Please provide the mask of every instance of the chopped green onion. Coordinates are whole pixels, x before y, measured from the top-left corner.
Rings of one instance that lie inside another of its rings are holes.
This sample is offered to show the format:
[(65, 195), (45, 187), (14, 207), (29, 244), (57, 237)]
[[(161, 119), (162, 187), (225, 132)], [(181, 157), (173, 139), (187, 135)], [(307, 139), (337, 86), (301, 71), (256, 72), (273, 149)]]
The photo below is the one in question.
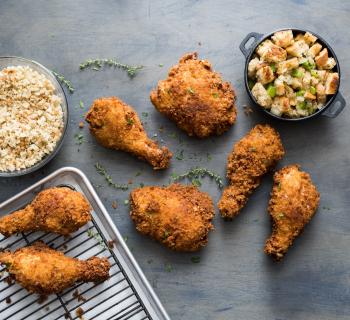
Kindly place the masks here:
[(301, 64), (305, 69), (309, 71), (315, 68), (315, 64), (308, 62), (310, 61), (305, 61), (307, 62), (304, 62)]
[(316, 94), (316, 88), (312, 86), (310, 88), (310, 93), (314, 95)]
[(310, 71), (312, 76), (316, 78), (320, 77), (319, 76), (317, 71), (316, 70), (312, 70)]
[(276, 88), (275, 86), (270, 84), (267, 89), (267, 92), (269, 96), (273, 98), (274, 96), (275, 98), (276, 92)]
[(292, 76), (298, 78), (302, 78), (304, 75), (305, 74), (301, 71), (297, 69), (293, 69), (291, 73)]
[(300, 96), (298, 97), (303, 96), (304, 96), (305, 92), (305, 90), (298, 90), (300, 91), (296, 92), (296, 96)]
[(306, 101), (301, 101), (303, 102), (299, 102), (297, 105), (298, 108), (304, 110), (306, 107)]

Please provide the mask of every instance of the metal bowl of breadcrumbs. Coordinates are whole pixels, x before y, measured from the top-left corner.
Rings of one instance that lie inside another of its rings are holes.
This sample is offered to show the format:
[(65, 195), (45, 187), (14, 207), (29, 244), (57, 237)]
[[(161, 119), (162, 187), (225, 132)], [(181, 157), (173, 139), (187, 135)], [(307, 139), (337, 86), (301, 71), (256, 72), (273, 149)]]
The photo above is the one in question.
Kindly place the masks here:
[(53, 159), (62, 145), (68, 122), (68, 109), (66, 97), (62, 88), (51, 71), (34, 61), (18, 57), (0, 57), (0, 177), (10, 177), (19, 176), (34, 172)]

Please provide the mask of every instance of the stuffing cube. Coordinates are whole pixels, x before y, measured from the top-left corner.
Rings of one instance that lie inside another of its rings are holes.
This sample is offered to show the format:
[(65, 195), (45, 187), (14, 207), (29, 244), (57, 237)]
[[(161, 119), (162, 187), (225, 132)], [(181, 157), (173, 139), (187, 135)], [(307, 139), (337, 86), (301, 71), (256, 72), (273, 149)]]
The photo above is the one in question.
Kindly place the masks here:
[(293, 38), (293, 34), (292, 30), (284, 30), (276, 32), (272, 37), (271, 37), (274, 43), (278, 46), (285, 48), (289, 46), (294, 42)]
[(327, 76), (325, 86), (325, 91), (326, 95), (328, 95), (335, 94), (337, 90), (339, 81), (339, 74), (337, 73), (329, 73)]
[(261, 68), (256, 72), (257, 80), (263, 84), (263, 85), (268, 83), (272, 82), (275, 78), (272, 68), (269, 66), (265, 66)]
[(257, 100), (258, 104), (265, 108), (267, 108), (271, 106), (272, 100), (270, 96), (268, 95), (267, 91), (261, 83), (257, 82), (252, 89), (252, 91), (251, 91), (256, 100)]

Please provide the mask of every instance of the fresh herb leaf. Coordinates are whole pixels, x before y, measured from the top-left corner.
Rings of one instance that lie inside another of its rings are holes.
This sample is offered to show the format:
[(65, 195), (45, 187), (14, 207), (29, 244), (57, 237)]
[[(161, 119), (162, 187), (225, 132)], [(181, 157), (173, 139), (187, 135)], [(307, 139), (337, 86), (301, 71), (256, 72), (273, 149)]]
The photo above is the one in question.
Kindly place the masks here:
[(281, 183), (279, 182), (277, 186), (277, 190), (280, 191), (281, 191)]
[(124, 200), (124, 204), (125, 206), (129, 205), (129, 200), (127, 199)]
[(163, 236), (164, 241), (166, 239), (170, 236), (170, 232), (169, 232), (166, 230), (165, 229)]
[(105, 249), (107, 248), (107, 247), (102, 238), (98, 233), (94, 233), (91, 228), (87, 232), (88, 236), (91, 238), (95, 238), (99, 243), (99, 245)]
[(109, 175), (105, 168), (99, 163), (97, 162), (95, 165), (95, 167), (97, 171), (100, 175), (104, 176), (105, 180), (107, 181), (108, 185), (116, 189), (120, 189), (124, 191), (128, 190), (128, 185), (126, 184), (117, 184), (113, 182), (111, 175)]
[(133, 125), (134, 124), (134, 120), (132, 118), (128, 117), (126, 118), (128, 125)]
[(75, 90), (72, 84), (69, 80), (65, 79), (65, 77), (61, 74), (58, 73), (54, 71), (52, 71), (53, 75), (63, 84), (66, 86), (69, 92), (70, 93), (72, 94)]
[(187, 178), (193, 181), (194, 179), (198, 179), (203, 177), (206, 175), (215, 180), (220, 189), (221, 188), (223, 187), (223, 181), (221, 176), (205, 168), (200, 168), (196, 167), (189, 170), (189, 171), (179, 175), (174, 172), (171, 175), (172, 180), (175, 181), (181, 180)]
[(142, 188), (144, 187), (144, 183), (141, 182), (140, 185), (141, 189)]
[(191, 87), (186, 90), (191, 94), (195, 94), (195, 92)]
[(142, 112), (142, 116), (144, 117), (148, 117), (148, 113), (146, 112)]
[(84, 104), (82, 100), (80, 100), (79, 105), (81, 109), (84, 109)]
[(143, 172), (139, 171), (135, 174), (135, 177), (137, 177), (141, 175), (142, 173)]
[(194, 186), (199, 187), (203, 184), (199, 181), (201, 180), (195, 179), (194, 178), (191, 182)]
[(194, 263), (199, 263), (200, 261), (200, 257), (198, 256), (195, 256), (191, 257), (191, 262)]
[(76, 144), (80, 145), (83, 144), (84, 140), (84, 136), (82, 134), (78, 133), (76, 134), (74, 135), (76, 136), (74, 136), (76, 140)]
[(208, 162), (212, 160), (212, 156), (208, 153), (207, 154), (207, 160)]
[(123, 238), (126, 244), (128, 241), (128, 236), (124, 236)]
[(184, 155), (183, 154), (184, 150), (182, 150), (176, 155), (176, 159), (179, 160), (183, 160), (184, 159)]
[(157, 66), (162, 67), (165, 65), (161, 63)]
[(176, 139), (177, 138), (177, 134), (173, 132), (174, 133), (170, 133), (169, 136), (170, 137)]
[(219, 96), (220, 95), (216, 92), (215, 92), (211, 95), (215, 98), (218, 98)]
[(141, 65), (136, 66), (125, 64), (119, 62), (115, 59), (89, 59), (84, 61), (80, 64), (80, 70), (83, 70), (87, 68), (92, 68), (95, 70), (99, 70), (105, 65), (112, 67), (119, 68), (124, 70), (128, 72), (127, 73), (131, 78), (135, 76), (138, 71), (144, 67)]
[(173, 269), (170, 263), (166, 263), (165, 266), (165, 271), (167, 272), (171, 272)]

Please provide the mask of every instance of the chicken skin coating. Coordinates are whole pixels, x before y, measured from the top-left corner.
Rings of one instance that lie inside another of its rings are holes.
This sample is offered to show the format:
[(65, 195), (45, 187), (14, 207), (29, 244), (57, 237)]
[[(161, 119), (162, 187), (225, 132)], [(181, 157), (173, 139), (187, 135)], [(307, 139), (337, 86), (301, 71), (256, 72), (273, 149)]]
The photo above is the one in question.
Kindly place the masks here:
[(208, 240), (208, 232), (213, 229), (212, 220), (214, 216), (214, 209), (212, 200), (208, 194), (200, 191), (196, 187), (177, 184), (173, 184), (167, 187), (150, 186), (133, 190), (130, 195), (131, 210), (130, 215), (136, 226), (136, 229), (141, 233), (149, 236), (171, 249), (177, 251), (186, 251), (190, 252), (198, 250), (206, 245)]
[(268, 209), (273, 222), (273, 229), (271, 237), (266, 241), (265, 248), (265, 253), (272, 256), (277, 260), (281, 260), (297, 236), (301, 233), (304, 227), (311, 219), (314, 215), (318, 207), (320, 198), (319, 193), (311, 180), (310, 175), (305, 172), (301, 171), (299, 165), (290, 165), (275, 173), (274, 178), (274, 185), (272, 191)]
[(7, 237), (20, 232), (39, 231), (51, 232), (67, 236), (77, 230), (91, 220), (91, 208), (88, 202), (82, 194), (67, 187), (58, 187), (44, 190), (37, 195), (32, 202), (22, 209), (0, 218), (0, 233)]
[(223, 81), (219, 73), (213, 71), (211, 64), (206, 60), (198, 60), (197, 53), (190, 53), (184, 55), (180, 60), (178, 65), (173, 66), (169, 71), (167, 80), (158, 81), (158, 87), (150, 93), (150, 99), (157, 110), (165, 115), (176, 123), (178, 127), (187, 132), (189, 136), (195, 136), (202, 138), (215, 134), (220, 135), (229, 129), (235, 121), (237, 112), (235, 104), (235, 93), (230, 83)]
[(38, 240), (33, 245), (18, 249), (13, 253), (9, 251), (0, 252), (0, 263), (6, 265), (7, 270), (15, 279), (18, 283), (31, 293), (36, 293), (42, 295), (47, 295), (60, 292), (72, 286), (77, 282), (100, 282), (109, 278), (109, 273), (110, 265), (109, 261), (105, 258), (92, 257), (85, 261), (65, 256), (62, 252), (52, 249), (42, 242)]
[(231, 153), (228, 157), (227, 170), (227, 177), (229, 181), (229, 185), (224, 191), (218, 205), (222, 217), (226, 219), (231, 219), (239, 213), (246, 203), (251, 193), (259, 186), (262, 176), (270, 170), (274, 168), (277, 163), (284, 155), (284, 149), (277, 131), (268, 125), (256, 125), (248, 134), (235, 144)]
[(113, 149), (125, 151), (131, 153), (144, 160), (150, 163), (154, 169), (163, 169), (168, 167), (172, 154), (166, 147), (159, 148), (156, 142), (148, 138), (146, 133), (138, 116), (134, 109), (116, 97), (102, 98), (95, 100), (86, 116), (86, 120), (90, 125), (90, 131), (95, 137), (98, 142), (105, 147)]

